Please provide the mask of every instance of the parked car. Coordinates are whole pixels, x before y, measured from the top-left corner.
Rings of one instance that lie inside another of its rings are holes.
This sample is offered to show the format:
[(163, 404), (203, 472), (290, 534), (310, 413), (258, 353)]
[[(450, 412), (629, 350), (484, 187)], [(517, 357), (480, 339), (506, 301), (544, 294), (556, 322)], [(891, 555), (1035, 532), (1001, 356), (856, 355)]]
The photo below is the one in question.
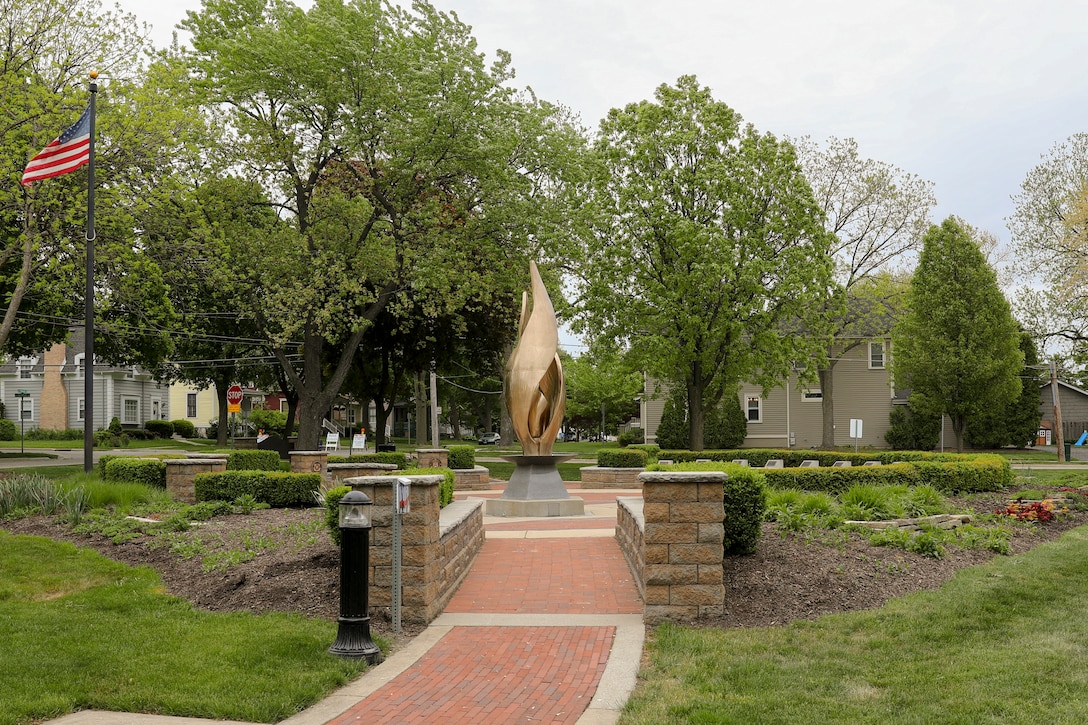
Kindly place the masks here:
[(501, 434), (494, 432), (487, 432), (480, 435), (477, 442), (481, 445), (491, 445), (496, 444), (501, 440)]

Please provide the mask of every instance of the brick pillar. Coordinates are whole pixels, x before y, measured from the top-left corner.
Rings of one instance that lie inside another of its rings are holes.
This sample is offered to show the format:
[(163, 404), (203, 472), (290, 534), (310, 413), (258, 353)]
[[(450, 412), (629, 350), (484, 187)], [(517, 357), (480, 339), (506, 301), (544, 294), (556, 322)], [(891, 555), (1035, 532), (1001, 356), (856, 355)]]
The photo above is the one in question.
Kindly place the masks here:
[(448, 467), (448, 450), (443, 448), (435, 449), (417, 449), (416, 453), (419, 468), (444, 468)]
[(643, 472), (639, 477), (643, 490), (645, 530), (644, 543), (645, 619), (652, 624), (665, 620), (686, 621), (700, 617), (722, 615), (724, 607), (723, 559), (724, 555), (724, 525), (723, 485), (727, 475), (720, 472)]
[[(402, 559), (402, 616), (405, 621), (430, 622), (440, 613), (443, 606), (443, 573), (440, 559), (439, 498), (438, 488), (444, 477), (439, 475), (406, 476), (411, 480), (410, 497), (410, 512), (401, 516)], [(389, 608), (392, 602), (392, 547), (393, 485), (399, 476), (361, 476), (344, 479), (342, 483), (366, 494), (373, 502), (373, 526), (370, 537), (369, 605), (373, 608)]]
[(65, 362), (67, 346), (63, 343), (57, 343), (44, 353), (44, 372), (41, 395), (39, 403), (39, 427), (43, 429), (56, 430), (63, 430), (68, 428), (68, 409), (69, 397), (61, 376), (61, 367)]
[(320, 473), (324, 475), (327, 473), (327, 466), (328, 454), (324, 451), (291, 451), (289, 453), (292, 473)]
[(194, 482), (197, 473), (217, 473), (226, 471), (227, 458), (207, 458), (163, 459), (166, 469), (166, 487), (169, 494), (176, 500), (191, 504), (196, 502)]

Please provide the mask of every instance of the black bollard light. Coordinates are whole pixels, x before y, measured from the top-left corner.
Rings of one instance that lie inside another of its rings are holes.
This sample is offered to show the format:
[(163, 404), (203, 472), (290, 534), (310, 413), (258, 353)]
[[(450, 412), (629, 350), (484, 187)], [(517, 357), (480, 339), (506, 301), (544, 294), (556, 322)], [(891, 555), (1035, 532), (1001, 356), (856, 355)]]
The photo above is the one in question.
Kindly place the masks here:
[(371, 640), (368, 600), (369, 535), (372, 524), (371, 519), (372, 501), (364, 493), (353, 490), (344, 495), (339, 502), (339, 528), (341, 536), (340, 609), (337, 639), (328, 651), (339, 656), (352, 659), (365, 658), (369, 665), (381, 661), (381, 649)]

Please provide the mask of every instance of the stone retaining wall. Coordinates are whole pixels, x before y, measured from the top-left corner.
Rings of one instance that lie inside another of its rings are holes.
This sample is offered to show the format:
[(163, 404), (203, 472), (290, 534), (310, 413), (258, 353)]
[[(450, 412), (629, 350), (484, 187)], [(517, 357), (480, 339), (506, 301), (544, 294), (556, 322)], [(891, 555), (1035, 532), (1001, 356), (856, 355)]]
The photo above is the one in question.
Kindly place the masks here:
[(329, 463), (326, 467), (328, 473), (331, 477), (333, 486), (345, 485), (343, 481), (349, 478), (371, 475), (378, 475), (397, 470), (397, 466), (393, 464), (360, 462), (356, 463)]
[[(402, 551), (402, 618), (406, 621), (429, 623), (439, 614), (452, 596), (483, 544), (482, 502), (451, 504), (445, 514), (439, 508), (439, 485), (444, 479), (439, 475), (407, 475), (410, 480), (410, 512), (401, 517)], [(342, 483), (367, 494), (374, 503), (371, 537), (369, 602), (372, 609), (389, 609), (392, 601), (392, 542), (393, 486), (399, 476), (362, 476), (345, 479)]]
[(194, 482), (196, 474), (203, 473), (217, 473), (226, 471), (227, 457), (213, 458), (163, 459), (166, 469), (166, 490), (176, 500), (191, 504), (196, 503)]
[(645, 584), (643, 579), (645, 566), (644, 555), (644, 537), (645, 525), (643, 513), (643, 499), (638, 497), (617, 497), (617, 522), (616, 535), (617, 541), (630, 569), (641, 596), (645, 602)]
[(489, 470), (483, 466), (477, 465), (472, 469), (453, 469), (455, 477), (455, 490), (490, 490), (490, 481)]
[(638, 476), (646, 469), (642, 468), (628, 468), (588, 466), (581, 468), (581, 488), (620, 488), (635, 489), (640, 488)]

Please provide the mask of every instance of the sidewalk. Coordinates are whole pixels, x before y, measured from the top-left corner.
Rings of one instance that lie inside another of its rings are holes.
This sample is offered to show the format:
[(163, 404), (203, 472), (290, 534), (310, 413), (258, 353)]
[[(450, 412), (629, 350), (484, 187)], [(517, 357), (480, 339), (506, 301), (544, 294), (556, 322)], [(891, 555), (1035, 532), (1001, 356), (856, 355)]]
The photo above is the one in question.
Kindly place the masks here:
[[(586, 501), (586, 517), (511, 519), (485, 517), (486, 543), (456, 594), (444, 611), (426, 630), (382, 663), (312, 707), (284, 721), (282, 725), (343, 725), (357, 723), (432, 723), (477, 725), (521, 722), (596, 725), (614, 724), (636, 681), (644, 637), (641, 599), (614, 535), (616, 495), (633, 495), (634, 491), (571, 490)], [(215, 721), (130, 714), (85, 711), (51, 721), (55, 725), (193, 725)], [(458, 499), (498, 496), (501, 492), (459, 492)]]

